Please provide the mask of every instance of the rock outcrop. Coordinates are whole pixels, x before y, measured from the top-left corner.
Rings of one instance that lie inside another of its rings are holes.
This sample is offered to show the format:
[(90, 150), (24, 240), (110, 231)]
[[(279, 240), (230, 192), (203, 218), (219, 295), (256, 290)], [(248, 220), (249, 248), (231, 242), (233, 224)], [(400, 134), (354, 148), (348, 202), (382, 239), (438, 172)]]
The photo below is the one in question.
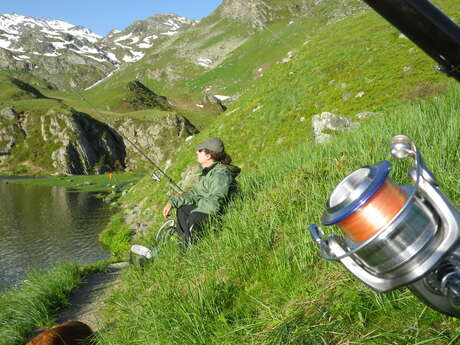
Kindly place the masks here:
[(28, 113), (17, 114), (13, 109), (5, 108), (0, 112), (0, 151), (3, 158), (0, 162), (8, 164), (7, 156), (13, 157), (17, 160), (30, 161), (33, 165), (56, 173), (73, 174), (89, 174), (117, 170), (123, 170), (125, 166), (125, 149), (123, 140), (119, 134), (107, 125), (96, 120), (88, 115), (71, 110), (51, 111), (44, 115), (39, 115)]
[(273, 20), (275, 14), (269, 1), (257, 0), (248, 0), (244, 1), (238, 0), (224, 0), (217, 10), (222, 17), (244, 22), (248, 22), (255, 29), (259, 30), (264, 28), (265, 24)]
[(51, 114), (55, 116), (40, 116), (42, 137), (45, 142), (60, 146), (58, 149), (52, 152), (51, 157), (53, 161), (53, 165), (58, 171), (70, 174), (90, 174), (94, 173), (98, 174), (110, 171), (119, 171), (124, 170), (126, 153), (124, 143), (122, 137), (114, 130), (107, 125), (96, 120), (85, 114), (75, 112), (70, 116), (63, 114)]
[(133, 119), (127, 119), (115, 124), (115, 128), (125, 139), (127, 153), (126, 164), (126, 170), (137, 170), (145, 168), (151, 169), (150, 163), (144, 158), (137, 148), (141, 149), (145, 153), (158, 164), (161, 164), (171, 157), (172, 154), (178, 150), (187, 137), (198, 133), (198, 130), (184, 117), (173, 112), (163, 116), (155, 121), (144, 121)]
[[(272, 0), (224, 0), (216, 11), (221, 17), (248, 23), (253, 29), (260, 30), (264, 29), (268, 23), (281, 19), (300, 17), (310, 17), (317, 16), (320, 11), (322, 16), (328, 19), (328, 24), (334, 23), (343, 19), (348, 16), (367, 10), (368, 6), (357, 0), (300, 0), (293, 2), (283, 2)], [(323, 10), (327, 5), (330, 9), (330, 13), (326, 15)]]
[(166, 167), (172, 154), (178, 150), (188, 137), (199, 132), (186, 118), (173, 112), (161, 114), (156, 118), (149, 121), (134, 119), (121, 120), (111, 125), (103, 123), (86, 114), (67, 108), (50, 110), (45, 114), (38, 114), (30, 112), (18, 113), (13, 108), (4, 108), (0, 113), (0, 169), (9, 172), (20, 173), (17, 168), (22, 165), (33, 166), (42, 172), (70, 174), (99, 174), (110, 171), (129, 171), (146, 169), (151, 170), (150, 164), (137, 148), (158, 164)]
[(162, 110), (171, 110), (172, 107), (166, 97), (158, 95), (149, 89), (144, 85), (140, 82), (136, 80), (131, 82), (127, 84), (128, 96), (124, 101), (125, 104), (134, 110), (140, 110), (152, 108), (156, 108)]
[(19, 117), (17, 113), (13, 109), (9, 108), (4, 108), (0, 113), (0, 165), (10, 154), (11, 156), (11, 151), (15, 144), (16, 140), (23, 137), (23, 133), (21, 129), (17, 124)]
[(358, 127), (359, 123), (352, 122), (352, 121), (345, 117), (333, 114), (329, 112), (324, 112), (320, 114), (312, 116), (312, 120), (313, 134), (317, 143), (323, 143), (327, 141), (331, 138), (331, 134), (326, 132), (331, 131), (335, 132), (338, 131), (343, 131), (352, 129)]

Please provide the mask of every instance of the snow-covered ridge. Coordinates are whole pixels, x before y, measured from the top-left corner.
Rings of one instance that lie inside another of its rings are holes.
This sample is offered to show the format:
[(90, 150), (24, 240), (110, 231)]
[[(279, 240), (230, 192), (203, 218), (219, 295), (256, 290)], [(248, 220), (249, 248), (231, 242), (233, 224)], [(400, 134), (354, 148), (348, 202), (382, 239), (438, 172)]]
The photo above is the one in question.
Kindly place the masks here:
[(133, 24), (122, 31), (112, 30), (104, 40), (106, 43), (111, 44), (110, 51), (115, 52), (120, 48), (124, 50), (123, 54), (118, 54), (120, 60), (127, 62), (135, 62), (142, 58), (145, 54), (145, 50), (154, 46), (156, 40), (162, 37), (173, 36), (186, 26), (192, 25), (194, 21), (188, 18), (171, 14), (161, 14), (150, 17), (144, 20), (136, 21)]
[[(42, 19), (15, 14), (4, 14), (0, 16), (0, 47), (9, 51), (14, 54), (13, 58), (18, 61), (35, 61), (39, 57), (59, 57), (71, 53), (75, 53), (84, 57), (100, 62), (118, 63), (118, 60), (113, 56), (108, 54), (97, 45), (103, 37), (84, 27), (71, 24), (63, 21)], [(27, 55), (15, 53), (25, 53), (29, 53)]]
[[(14, 59), (27, 60), (26, 55), (19, 56), (15, 53), (30, 53), (35, 56), (58, 57), (70, 52), (76, 53), (94, 60), (102, 62), (109, 62), (117, 64), (121, 62), (136, 62), (145, 55), (145, 50), (153, 47), (154, 41), (161, 37), (172, 36), (185, 26), (192, 25), (194, 21), (187, 18), (171, 14), (157, 15), (142, 21), (138, 21), (123, 31), (112, 30), (105, 38), (84, 27), (75, 25), (59, 20), (50, 20), (31, 17), (18, 14), (2, 14), (0, 18), (0, 47), (14, 53)], [(21, 39), (27, 34), (34, 42), (31, 48), (30, 39)]]
[(53, 35), (58, 33), (65, 34), (69, 34), (75, 37), (86, 39), (91, 42), (94, 43), (101, 39), (102, 37), (88, 29), (81, 26), (77, 26), (60, 20), (50, 20), (42, 19), (15, 14), (4, 14), (0, 16), (0, 30), (12, 35), (20, 35), (28, 28), (41, 31)]
[(147, 50), (153, 47), (160, 39), (175, 35), (186, 27), (195, 24), (193, 20), (172, 14), (162, 14), (153, 16), (144, 20), (137, 21), (122, 31), (112, 30), (107, 36), (103, 37), (82, 26), (75, 25), (59, 20), (52, 20), (30, 17), (18, 14), (0, 14), (0, 55), (4, 58), (0, 63), (1, 68), (28, 70), (35, 69), (39, 71), (44, 70), (47, 74), (50, 70), (57, 71), (75, 71), (74, 65), (86, 65), (93, 66), (99, 71), (104, 71), (105, 75), (117, 70), (124, 63), (136, 62), (144, 57)]

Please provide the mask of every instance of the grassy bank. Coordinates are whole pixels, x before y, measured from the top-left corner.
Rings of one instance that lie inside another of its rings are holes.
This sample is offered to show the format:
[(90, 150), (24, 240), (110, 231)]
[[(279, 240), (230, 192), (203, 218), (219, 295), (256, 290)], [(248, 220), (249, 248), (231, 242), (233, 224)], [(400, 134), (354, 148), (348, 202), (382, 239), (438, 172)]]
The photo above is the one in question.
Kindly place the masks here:
[(35, 178), (16, 178), (8, 179), (8, 177), (1, 178), (2, 180), (11, 183), (21, 184), (33, 186), (55, 186), (62, 187), (81, 192), (105, 192), (115, 190), (119, 190), (133, 185), (141, 179), (144, 175), (128, 173), (112, 173), (110, 177), (109, 174), (101, 175), (86, 175), (64, 176), (54, 176)]
[(10, 289), (0, 296), (0, 345), (15, 345), (24, 344), (27, 339), (37, 329), (50, 327), (55, 325), (54, 318), (57, 311), (69, 306), (69, 299), (71, 292), (81, 284), (86, 275), (96, 273), (103, 272), (111, 260), (106, 260), (96, 263), (81, 265), (77, 265), (72, 263), (60, 265), (49, 271), (33, 271), (29, 273), (27, 279)]
[[(391, 115), (368, 120), (359, 129), (343, 134), (324, 146), (307, 142), (290, 151), (282, 151), (275, 155), (260, 157), (257, 169), (247, 168), (241, 179), (241, 198), (234, 201), (221, 221), (213, 224), (204, 238), (187, 253), (181, 253), (174, 242), (165, 247), (161, 256), (141, 272), (131, 268), (125, 273), (122, 284), (109, 298), (105, 317), (106, 326), (99, 336), (100, 344), (364, 344), (456, 344), (460, 330), (456, 320), (433, 311), (421, 303), (405, 289), (386, 294), (376, 294), (355, 279), (340, 265), (322, 260), (307, 230), (309, 223), (318, 221), (329, 193), (346, 174), (362, 166), (389, 158), (388, 140), (396, 133), (406, 133), (416, 141), (428, 165), (438, 177), (442, 188), (456, 203), (460, 203), (459, 182), (460, 138), (460, 89), (456, 88), (446, 96), (417, 106), (400, 108)], [(391, 176), (400, 183), (407, 182), (406, 171), (408, 164), (397, 162)]]
[(48, 327), (53, 325), (52, 316), (54, 312), (68, 303), (68, 297), (71, 291), (80, 284), (81, 271), (75, 264), (68, 264), (60, 266), (53, 270), (48, 272), (36, 272), (30, 273), (27, 280), (6, 292), (4, 295), (0, 296), (0, 345), (9, 345), (25, 343), (26, 337), (35, 329), (42, 327)]

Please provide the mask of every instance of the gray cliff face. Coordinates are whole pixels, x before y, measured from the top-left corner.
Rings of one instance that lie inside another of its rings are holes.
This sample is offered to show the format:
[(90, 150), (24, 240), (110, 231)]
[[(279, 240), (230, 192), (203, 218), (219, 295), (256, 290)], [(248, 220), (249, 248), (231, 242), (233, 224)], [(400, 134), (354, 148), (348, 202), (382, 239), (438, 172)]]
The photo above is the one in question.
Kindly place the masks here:
[(11, 153), (11, 151), (17, 139), (23, 137), (23, 133), (21, 129), (17, 124), (17, 121), (19, 118), (18, 114), (11, 109), (5, 107), (0, 113), (0, 165)]
[(124, 169), (124, 163), (126, 154), (123, 141), (119, 134), (107, 125), (96, 120), (85, 114), (79, 113), (74, 113), (70, 116), (61, 114), (56, 114), (53, 116), (40, 116), (42, 138), (47, 142), (60, 145), (58, 149), (52, 152), (51, 157), (53, 161), (53, 166), (60, 171), (69, 174), (90, 174), (95, 173), (99, 174), (109, 171), (120, 171)]
[[(368, 9), (368, 7), (362, 1), (354, 0), (299, 0), (295, 2), (286, 2), (275, 0), (224, 0), (216, 11), (221, 17), (228, 18), (238, 21), (249, 23), (252, 28), (258, 30), (262, 30), (269, 23), (276, 20), (299, 17), (310, 17), (320, 15), (329, 19), (329, 22), (336, 22), (344, 18), (349, 15)], [(331, 9), (329, 13), (324, 12), (325, 5)]]
[(173, 153), (177, 152), (187, 137), (197, 134), (198, 130), (184, 117), (174, 113), (169, 113), (162, 120), (154, 122), (148, 122), (131, 119), (124, 120), (115, 126), (117, 130), (125, 139), (127, 153), (126, 164), (126, 170), (134, 170), (151, 169), (150, 163), (145, 159), (136, 147), (140, 148), (144, 152), (156, 163), (164, 166)]
[(76, 174), (90, 174), (116, 170), (123, 170), (125, 166), (125, 149), (123, 141), (119, 134), (107, 125), (96, 120), (87, 115), (73, 111), (51, 111), (44, 115), (37, 115), (29, 113), (16, 114), (12, 109), (6, 108), (1, 111), (0, 122), (0, 147), (1, 155), (0, 166), (7, 171), (11, 162), (8, 158), (25, 160), (45, 171), (51, 169), (53, 173)]
[(150, 169), (149, 163), (132, 144), (133, 143), (158, 164), (163, 164), (182, 145), (186, 138), (199, 132), (185, 117), (174, 113), (168, 114), (158, 121), (150, 122), (130, 119), (122, 121), (112, 126), (98, 121), (88, 115), (71, 110), (52, 110), (43, 115), (27, 113), (16, 113), (13, 109), (5, 108), (0, 113), (0, 169), (10, 173), (19, 165), (27, 163), (47, 172), (69, 174), (99, 174), (110, 171), (117, 171)]

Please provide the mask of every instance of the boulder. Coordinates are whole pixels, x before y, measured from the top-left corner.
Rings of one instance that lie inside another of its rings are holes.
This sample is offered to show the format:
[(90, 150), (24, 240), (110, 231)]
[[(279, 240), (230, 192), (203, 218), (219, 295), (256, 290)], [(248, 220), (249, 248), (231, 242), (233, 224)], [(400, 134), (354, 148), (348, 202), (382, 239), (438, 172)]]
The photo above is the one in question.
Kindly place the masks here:
[(0, 115), (4, 120), (9, 121), (14, 121), (19, 119), (19, 118), (18, 114), (13, 110), (15, 109), (9, 108), (7, 107), (0, 111)]
[(317, 115), (312, 116), (312, 124), (313, 132), (315, 139), (316, 143), (323, 143), (327, 141), (331, 138), (331, 134), (327, 133), (327, 131), (343, 131), (355, 128), (359, 126), (359, 123), (352, 122), (351, 120), (345, 117), (333, 114), (329, 112), (324, 112)]
[(128, 96), (124, 99), (124, 103), (130, 106), (132, 109), (137, 110), (156, 108), (162, 110), (171, 110), (172, 108), (169, 102), (166, 97), (158, 95), (149, 89), (139, 81), (136, 80), (131, 82), (127, 86)]
[(203, 91), (203, 103), (210, 103), (216, 106), (218, 110), (222, 112), (226, 111), (228, 107), (227, 106), (224, 102), (232, 99), (232, 97), (230, 96), (226, 96), (216, 95), (212, 93), (211, 92), (211, 87), (207, 88)]

